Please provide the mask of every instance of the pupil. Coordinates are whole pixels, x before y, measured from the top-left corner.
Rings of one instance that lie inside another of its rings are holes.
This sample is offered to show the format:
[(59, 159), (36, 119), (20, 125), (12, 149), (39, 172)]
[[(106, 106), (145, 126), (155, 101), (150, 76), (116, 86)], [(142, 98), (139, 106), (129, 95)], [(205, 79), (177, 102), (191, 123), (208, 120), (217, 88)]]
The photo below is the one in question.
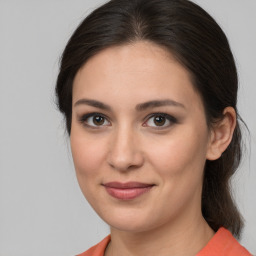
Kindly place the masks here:
[(156, 116), (158, 117), (155, 117), (154, 121), (155, 125), (159, 126), (164, 125), (165, 121), (165, 117), (161, 116)]
[(104, 118), (100, 116), (95, 116), (93, 119), (94, 124), (97, 125), (102, 125), (104, 122)]

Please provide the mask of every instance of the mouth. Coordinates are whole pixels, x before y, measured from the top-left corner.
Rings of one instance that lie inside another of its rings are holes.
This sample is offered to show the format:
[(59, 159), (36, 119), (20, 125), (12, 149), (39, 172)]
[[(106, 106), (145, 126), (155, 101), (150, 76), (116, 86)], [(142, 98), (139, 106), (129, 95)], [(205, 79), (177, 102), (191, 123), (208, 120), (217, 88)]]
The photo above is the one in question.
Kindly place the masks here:
[(136, 198), (144, 194), (145, 193), (150, 191), (153, 186), (155, 186), (155, 184), (150, 184), (135, 182), (119, 183), (121, 182), (111, 182), (103, 184), (108, 194), (113, 197), (120, 200), (131, 200)]

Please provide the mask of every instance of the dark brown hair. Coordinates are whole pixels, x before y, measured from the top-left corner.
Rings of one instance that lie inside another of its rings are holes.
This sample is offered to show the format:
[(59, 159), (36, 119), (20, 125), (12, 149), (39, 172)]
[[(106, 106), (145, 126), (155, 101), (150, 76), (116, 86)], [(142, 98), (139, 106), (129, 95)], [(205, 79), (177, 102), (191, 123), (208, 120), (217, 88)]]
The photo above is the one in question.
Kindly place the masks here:
[[(63, 53), (56, 87), (57, 103), (60, 110), (65, 116), (67, 130), (70, 135), (71, 127), (72, 103), (72, 88), (73, 80), (77, 72), (89, 58), (110, 46), (127, 44), (142, 40), (147, 40), (167, 49), (190, 73), (194, 87), (199, 92), (205, 107), (206, 117), (209, 128), (217, 120), (221, 119), (225, 107), (232, 106), (236, 111), (238, 83), (236, 67), (228, 41), (223, 31), (211, 16), (199, 6), (187, 0), (112, 0), (98, 8), (83, 20), (70, 39)], [(241, 135), (239, 122), (237, 122), (232, 141), (220, 158), (214, 161), (206, 161), (202, 195), (202, 213), (207, 222), (215, 231), (222, 226), (230, 230), (238, 238), (244, 223), (235, 205), (231, 195), (229, 181), (239, 165), (241, 158)]]

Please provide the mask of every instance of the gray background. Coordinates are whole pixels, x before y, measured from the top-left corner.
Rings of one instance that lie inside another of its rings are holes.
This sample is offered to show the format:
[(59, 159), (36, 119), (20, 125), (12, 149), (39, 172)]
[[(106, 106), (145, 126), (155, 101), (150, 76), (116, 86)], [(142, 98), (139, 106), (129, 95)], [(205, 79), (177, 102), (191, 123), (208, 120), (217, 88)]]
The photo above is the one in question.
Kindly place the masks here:
[[(78, 187), (72, 162), (68, 139), (65, 134), (62, 119), (54, 104), (54, 88), (58, 67), (58, 59), (69, 37), (82, 18), (104, 1), (86, 0), (0, 0), (0, 256), (58, 256), (73, 255), (83, 251), (104, 237), (109, 231), (107, 226), (96, 215), (85, 200)], [(251, 157), (246, 157), (238, 173), (234, 179), (234, 194), (240, 209), (246, 221), (242, 242), (249, 250), (256, 253), (256, 205), (255, 201), (256, 191), (256, 106), (255, 102), (256, 90), (256, 0), (197, 0), (220, 24), (229, 38), (237, 63), (240, 81), (239, 102), (240, 113), (248, 125), (251, 132)]]

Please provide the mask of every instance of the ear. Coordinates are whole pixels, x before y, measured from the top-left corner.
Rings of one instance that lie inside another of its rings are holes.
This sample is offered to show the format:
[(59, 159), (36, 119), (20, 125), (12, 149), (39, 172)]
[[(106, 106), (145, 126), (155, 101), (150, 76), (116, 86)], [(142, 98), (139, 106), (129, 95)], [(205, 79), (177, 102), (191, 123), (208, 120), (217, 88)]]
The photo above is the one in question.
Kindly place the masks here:
[(231, 107), (226, 107), (223, 112), (223, 118), (215, 124), (213, 126), (211, 130), (210, 138), (208, 146), (206, 158), (209, 160), (215, 160), (219, 158), (226, 149), (230, 143), (232, 139), (234, 130), (236, 126), (236, 111)]

